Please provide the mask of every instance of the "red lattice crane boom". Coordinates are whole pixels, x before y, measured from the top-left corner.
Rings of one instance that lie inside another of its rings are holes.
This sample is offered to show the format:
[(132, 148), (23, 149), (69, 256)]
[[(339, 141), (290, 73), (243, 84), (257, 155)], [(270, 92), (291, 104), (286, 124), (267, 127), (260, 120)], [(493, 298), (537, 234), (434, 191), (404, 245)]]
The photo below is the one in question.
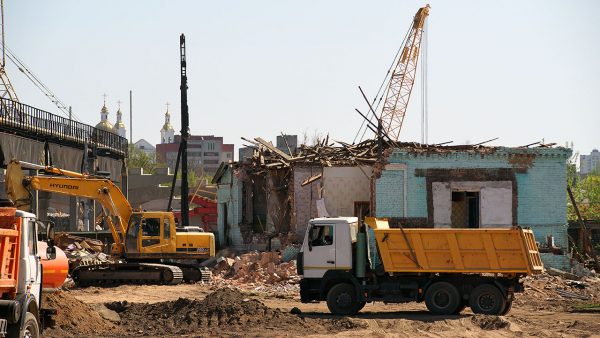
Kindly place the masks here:
[(393, 71), (388, 85), (386, 90), (385, 99), (381, 114), (381, 121), (383, 130), (392, 140), (397, 141), (399, 137), (414, 83), (420, 50), (425, 21), (429, 14), (430, 6), (428, 5), (419, 9), (415, 15), (404, 46)]

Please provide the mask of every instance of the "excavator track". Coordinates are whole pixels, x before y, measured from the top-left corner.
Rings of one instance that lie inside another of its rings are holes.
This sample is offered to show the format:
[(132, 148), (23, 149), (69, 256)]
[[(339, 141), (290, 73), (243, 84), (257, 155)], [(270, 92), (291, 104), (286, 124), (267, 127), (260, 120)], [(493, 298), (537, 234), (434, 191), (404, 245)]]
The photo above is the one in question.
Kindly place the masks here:
[(206, 283), (210, 282), (212, 279), (212, 272), (207, 268), (184, 264), (175, 264), (183, 271), (183, 278), (184, 282), (189, 283), (203, 282)]
[(75, 283), (79, 286), (89, 286), (93, 285), (97, 286), (123, 284), (168, 284), (173, 285), (180, 284), (183, 280), (183, 272), (178, 266), (152, 263), (117, 263), (115, 264), (101, 264), (81, 266), (73, 269), (72, 275)]

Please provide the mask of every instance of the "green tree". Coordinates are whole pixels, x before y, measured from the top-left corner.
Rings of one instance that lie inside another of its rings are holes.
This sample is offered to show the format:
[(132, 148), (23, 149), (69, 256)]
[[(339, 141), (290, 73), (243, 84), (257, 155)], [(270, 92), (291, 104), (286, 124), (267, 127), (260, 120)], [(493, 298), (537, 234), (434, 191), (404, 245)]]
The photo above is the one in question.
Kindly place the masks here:
[(127, 163), (129, 168), (143, 168), (144, 172), (148, 174), (153, 174), (156, 168), (160, 167), (164, 167), (166, 165), (157, 163), (155, 157), (149, 155), (145, 152), (137, 148), (130, 144), (129, 153), (129, 157)]
[[(583, 219), (590, 220), (600, 220), (600, 175), (590, 173), (584, 178), (576, 181), (576, 183), (570, 186), (580, 212)], [(569, 200), (568, 207), (568, 215), (569, 219), (578, 219), (574, 209)]]

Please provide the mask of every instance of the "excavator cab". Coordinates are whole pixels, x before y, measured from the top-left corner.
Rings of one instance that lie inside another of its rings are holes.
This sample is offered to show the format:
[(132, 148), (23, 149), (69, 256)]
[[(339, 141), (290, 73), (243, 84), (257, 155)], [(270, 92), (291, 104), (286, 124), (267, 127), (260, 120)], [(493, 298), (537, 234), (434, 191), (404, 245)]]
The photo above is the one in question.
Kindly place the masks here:
[(139, 255), (149, 258), (165, 258), (165, 255), (176, 253), (175, 229), (173, 213), (167, 212), (138, 212), (132, 214), (129, 221), (125, 242), (125, 252), (127, 257), (132, 258), (139, 258)]

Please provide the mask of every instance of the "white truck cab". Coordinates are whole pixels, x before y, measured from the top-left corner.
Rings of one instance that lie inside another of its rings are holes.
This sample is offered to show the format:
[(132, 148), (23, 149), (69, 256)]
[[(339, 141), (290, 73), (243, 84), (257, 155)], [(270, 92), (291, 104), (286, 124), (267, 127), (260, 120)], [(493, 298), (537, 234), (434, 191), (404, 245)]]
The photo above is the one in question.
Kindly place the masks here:
[(338, 217), (336, 218), (317, 218), (310, 220), (305, 236), (301, 250), (303, 258), (303, 276), (306, 278), (322, 278), (327, 271), (332, 270), (344, 270), (348, 271), (352, 269), (352, 244), (357, 240), (356, 235), (358, 231), (358, 217)]
[[(0, 277), (0, 337), (22, 337), (35, 338), (40, 337), (44, 323), (56, 310), (42, 309), (42, 282), (43, 274), (40, 254), (44, 254), (49, 259), (55, 259), (56, 253), (52, 238), (54, 237), (53, 227), (52, 223), (44, 224), (38, 220), (34, 214), (11, 208), (4, 208), (0, 206), (0, 238), (3, 243), (3, 249), (0, 253), (0, 262), (2, 266)], [(46, 232), (48, 247), (45, 253), (38, 252), (38, 228), (45, 228)], [(14, 266), (18, 267), (18, 274), (13, 274)], [(18, 260), (18, 265), (13, 263)]]

